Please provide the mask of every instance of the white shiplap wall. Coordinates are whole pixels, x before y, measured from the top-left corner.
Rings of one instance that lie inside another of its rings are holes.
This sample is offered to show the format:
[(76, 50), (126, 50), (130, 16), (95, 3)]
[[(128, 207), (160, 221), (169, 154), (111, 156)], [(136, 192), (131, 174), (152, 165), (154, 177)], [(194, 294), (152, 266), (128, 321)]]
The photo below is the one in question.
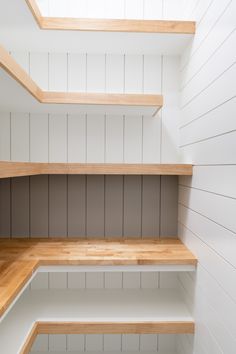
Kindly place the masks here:
[(236, 2), (228, 0), (199, 0), (194, 15), (198, 22), (197, 30), (193, 43), (186, 51), (182, 57), (181, 70), (181, 85), (182, 107), (180, 134), (180, 150), (184, 162), (191, 161), (195, 164), (193, 178), (180, 178), (179, 193), (179, 235), (186, 245), (195, 253), (199, 260), (198, 270), (195, 278), (192, 274), (185, 274), (179, 275), (181, 288), (190, 306), (194, 305), (194, 313), (196, 324), (196, 331), (194, 343), (187, 336), (183, 336), (179, 342), (179, 353), (189, 354), (189, 350), (195, 354), (232, 354), (236, 352), (236, 264), (235, 260), (236, 248), (236, 191), (235, 187), (236, 175), (236, 125), (235, 121), (236, 107), (236, 92), (235, 88), (236, 76), (236, 20)]
[(22, 113), (12, 112), (0, 114), (0, 160), (24, 161), (75, 162), (125, 162), (140, 163), (177, 162), (179, 158), (178, 149), (179, 96), (179, 58), (168, 56), (142, 55), (85, 54), (71, 53), (43, 53), (13, 52), (12, 54), (17, 61), (43, 89), (62, 91), (68, 91), (134, 93), (163, 93), (165, 100), (165, 106), (157, 117), (85, 115), (76, 116), (70, 115), (55, 115)]
[(123, 0), (37, 0), (38, 5), (43, 16), (62, 17), (98, 18), (136, 19), (183, 19), (187, 14), (190, 19), (194, 8), (198, 0)]

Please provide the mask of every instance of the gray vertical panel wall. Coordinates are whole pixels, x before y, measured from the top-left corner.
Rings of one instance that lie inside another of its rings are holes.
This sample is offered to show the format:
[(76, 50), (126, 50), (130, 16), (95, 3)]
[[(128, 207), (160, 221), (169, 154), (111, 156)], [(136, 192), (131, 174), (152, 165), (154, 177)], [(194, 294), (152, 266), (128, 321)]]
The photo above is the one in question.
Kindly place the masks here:
[(146, 237), (177, 236), (177, 186), (178, 178), (173, 176), (81, 176), (51, 175), (53, 176), (34, 176), (0, 180), (0, 237), (96, 237), (119, 238)]
[(159, 232), (160, 228), (159, 229), (160, 221), (160, 179), (162, 179), (158, 176), (143, 176), (142, 179), (142, 238), (148, 238), (160, 236)]
[(141, 236), (141, 220), (142, 206), (141, 208), (142, 200), (141, 186), (142, 176), (125, 176), (124, 179), (124, 235), (126, 238), (139, 237)]
[(23, 177), (19, 178), (13, 178), (11, 182), (11, 221), (12, 235), (18, 237), (24, 237), (29, 236), (30, 232), (30, 209), (29, 186), (29, 177)]
[(67, 236), (67, 183), (68, 177), (65, 175), (56, 176), (52, 175), (49, 178), (49, 237), (63, 237)]
[(178, 178), (175, 176), (163, 176), (161, 179), (161, 211), (160, 216), (161, 214), (160, 227), (160, 235), (171, 236), (177, 236), (177, 225), (176, 221), (178, 217), (178, 210), (176, 206), (178, 205)]
[(87, 197), (87, 213), (86, 222), (87, 220), (86, 234), (92, 237), (100, 236), (98, 237), (104, 237), (105, 232), (105, 227), (104, 223), (105, 219), (105, 201), (104, 176), (97, 176), (93, 175), (91, 176), (87, 176), (87, 191), (86, 189)]
[(105, 236), (112, 238), (120, 238), (123, 232), (123, 176), (106, 176), (105, 179)]
[(11, 190), (10, 186), (11, 180), (9, 179), (4, 179), (0, 180), (0, 237), (8, 237), (11, 233), (11, 200), (10, 196), (11, 194)]
[(30, 178), (30, 233), (31, 237), (48, 237), (49, 233), (49, 193), (48, 195), (49, 177), (47, 176), (35, 176)]
[(69, 175), (68, 178), (68, 237), (74, 237), (78, 236), (83, 237), (86, 235), (86, 185), (87, 181), (86, 180), (86, 176), (74, 175)]

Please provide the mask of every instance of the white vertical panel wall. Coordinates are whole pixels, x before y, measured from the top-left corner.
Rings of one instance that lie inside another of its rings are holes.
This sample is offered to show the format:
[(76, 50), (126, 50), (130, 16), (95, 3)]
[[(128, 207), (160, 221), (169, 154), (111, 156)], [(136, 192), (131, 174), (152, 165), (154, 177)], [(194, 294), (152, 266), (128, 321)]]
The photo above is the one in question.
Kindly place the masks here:
[(194, 297), (194, 313), (196, 324), (196, 332), (193, 344), (187, 336), (183, 336), (179, 344), (179, 353), (189, 353), (189, 349), (195, 354), (232, 354), (236, 352), (236, 264), (235, 260), (236, 250), (236, 190), (235, 186), (236, 176), (236, 123), (235, 119), (236, 109), (235, 91), (236, 73), (236, 2), (228, 0), (199, 0), (194, 10), (194, 15), (198, 22), (197, 31), (193, 42), (182, 56), (181, 71), (181, 91), (182, 101), (180, 135), (180, 150), (184, 162), (191, 161), (195, 164), (193, 178), (181, 178), (179, 188), (179, 235), (186, 245), (195, 253), (199, 260), (198, 270), (196, 276), (189, 274), (179, 276), (182, 291), (191, 307), (191, 297)]
[(70, 162), (126, 162), (139, 163), (178, 162), (179, 157), (178, 148), (179, 96), (179, 57), (173, 57), (153, 55), (98, 54), (74, 53), (14, 53), (13, 56), (30, 74), (33, 79), (42, 87), (54, 91), (112, 92), (123, 93), (164, 93), (165, 105), (161, 112), (155, 117), (138, 116), (84, 115), (36, 114), (12, 112), (0, 114), (0, 132), (1, 136), (0, 155), (1, 160), (29, 161)]

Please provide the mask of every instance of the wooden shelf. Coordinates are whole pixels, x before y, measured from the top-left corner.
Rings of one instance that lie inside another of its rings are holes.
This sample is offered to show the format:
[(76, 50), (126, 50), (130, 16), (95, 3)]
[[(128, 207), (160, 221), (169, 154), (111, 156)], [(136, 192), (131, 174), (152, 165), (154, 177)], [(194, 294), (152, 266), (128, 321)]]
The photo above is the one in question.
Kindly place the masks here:
[[(106, 266), (110, 272), (109, 266), (159, 266), (173, 266), (169, 269), (173, 271), (175, 266), (177, 270), (187, 270), (186, 266), (193, 269), (196, 265), (197, 261), (193, 254), (177, 239), (171, 239), (152, 240), (122, 240), (118, 241), (98, 240), (66, 239), (59, 240), (49, 239), (36, 239), (0, 240), (0, 287), (1, 291), (0, 304), (0, 317), (5, 313), (35, 272), (42, 267), (47, 267), (45, 271), (50, 271), (50, 266), (59, 267), (79, 266), (83, 267), (81, 271), (86, 271), (85, 266), (93, 266), (92, 271), (98, 266)], [(63, 271), (70, 271), (70, 268), (64, 268)], [(141, 271), (138, 267), (136, 270)], [(101, 267), (97, 270), (101, 271)]]
[(13, 0), (4, 3), (4, 7), (0, 10), (0, 21), (1, 25), (0, 42), (12, 51), (23, 51), (26, 47), (29, 51), (36, 52), (63, 52), (74, 53), (78, 52), (91, 53), (115, 53), (138, 54), (180, 55), (193, 38), (195, 31), (195, 22), (189, 21), (151, 20), (85, 19), (57, 18), (45, 18), (41, 14), (33, 1), (28, 1), (32, 14), (25, 0)]
[(188, 164), (123, 164), (97, 163), (93, 164), (77, 163), (45, 163), (23, 162), (0, 161), (0, 178), (5, 178), (36, 175), (65, 174), (100, 175), (185, 175), (192, 176), (192, 165)]
[[(26, 291), (22, 296), (8, 315), (1, 324), (0, 339), (1, 345), (1, 349), (4, 353), (11, 354), (19, 353), (22, 347), (22, 343), (26, 343), (21, 352), (25, 354), (29, 352), (31, 345), (36, 334), (135, 334), (194, 334), (194, 322), (192, 317), (178, 291), (171, 289), (150, 289), (96, 290), (71, 290), (44, 290)], [(14, 341), (8, 341), (12, 333), (14, 333)]]
[[(1, 109), (12, 111), (13, 107), (21, 111), (23, 108), (22, 104), (24, 104), (24, 111), (29, 107), (29, 111), (40, 111), (39, 105), (41, 104), (45, 105), (49, 113), (50, 112), (55, 110), (55, 105), (66, 105), (68, 111), (68, 105), (80, 105), (79, 112), (88, 113), (89, 109), (88, 106), (92, 106), (92, 111), (96, 112), (101, 111), (105, 114), (110, 113), (115, 113), (149, 115), (155, 115), (162, 106), (163, 104), (163, 95), (139, 94), (126, 94), (90, 93), (68, 92), (55, 92), (43, 91), (30, 77), (4, 48), (0, 46), (0, 67), (17, 82), (12, 82), (12, 79), (5, 77), (2, 72), (2, 79), (0, 83), (1, 92), (5, 92), (8, 97), (2, 96), (0, 99), (0, 103)], [(20, 84), (37, 101), (32, 101), (32, 97), (26, 98), (22, 96)], [(13, 94), (12, 93), (16, 90), (18, 91)]]
[(46, 30), (65, 30), (80, 31), (125, 32), (150, 33), (163, 33), (186, 34), (195, 34), (195, 21), (185, 21), (153, 20), (143, 20), (121, 19), (99, 19), (81, 18), (43, 17), (35, 0), (26, 0), (27, 4), (40, 28)]

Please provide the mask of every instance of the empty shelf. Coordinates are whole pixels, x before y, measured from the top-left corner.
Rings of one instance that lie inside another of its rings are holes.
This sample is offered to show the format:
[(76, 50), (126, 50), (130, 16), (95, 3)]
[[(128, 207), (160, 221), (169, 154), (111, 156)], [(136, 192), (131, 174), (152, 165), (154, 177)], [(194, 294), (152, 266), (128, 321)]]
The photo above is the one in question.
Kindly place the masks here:
[(192, 165), (188, 164), (113, 164), (105, 163), (107, 164), (100, 163), (95, 164), (73, 163), (44, 163), (22, 162), (0, 161), (0, 178), (17, 177), (23, 176), (53, 174), (73, 174), (96, 175), (192, 175)]
[(195, 32), (195, 22), (190, 21), (152, 20), (127, 20), (105, 19), (94, 19), (44, 18), (36, 7), (35, 2), (29, 0), (33, 14), (33, 16), (25, 1), (12, 0), (4, 3), (4, 10), (0, 11), (0, 21), (1, 25), (0, 42), (6, 46), (9, 50), (20, 51), (26, 48), (30, 51), (51, 52), (49, 51), (60, 52), (111, 53), (156, 54), (175, 55), (180, 54), (189, 43)]
[(163, 99), (162, 95), (141, 94), (97, 93), (61, 92), (55, 92), (43, 91), (30, 77), (4, 48), (0, 46), (0, 66), (2, 69), (0, 72), (0, 91), (1, 89), (0, 105), (2, 111), (10, 111), (14, 110), (20, 112), (28, 111), (38, 113), (42, 112), (53, 113), (84, 113), (123, 114), (155, 115), (163, 104)]
[(36, 271), (55, 271), (58, 266), (60, 271), (71, 271), (70, 266), (77, 266), (76, 270), (79, 271), (80, 266), (82, 271), (88, 271), (92, 265), (93, 272), (97, 266), (99, 271), (103, 271), (107, 267), (109, 271), (113, 271), (113, 267), (120, 271), (130, 270), (135, 271), (135, 269), (129, 267), (135, 266), (137, 272), (143, 270), (147, 265), (148, 270), (155, 270), (186, 271), (194, 270), (197, 263), (197, 261), (193, 254), (177, 239), (166, 239), (156, 240), (124, 240), (120, 241), (102, 240), (96, 240), (66, 239), (59, 240), (49, 239), (36, 239), (0, 240), (0, 286), (1, 290), (0, 307), (0, 317), (6, 312)]
[(36, 0), (26, 0), (26, 1), (33, 16), (41, 29), (52, 30), (92, 31), (111, 32), (126, 32), (149, 33), (162, 33), (185, 34), (195, 34), (195, 21), (185, 21), (153, 20), (143, 20), (121, 19), (115, 19), (81, 18), (59, 17), (43, 17), (40, 11)]
[[(194, 322), (192, 317), (178, 291), (171, 289), (145, 290), (119, 290), (44, 290), (28, 291), (23, 294), (9, 314), (0, 325), (0, 333), (1, 349), (4, 353), (13, 354), (17, 353), (24, 344), (25, 341), (29, 342), (29, 336), (36, 332), (38, 334), (79, 334), (104, 333), (109, 334), (120, 333), (173, 334), (188, 334), (194, 332)], [(9, 340), (14, 330), (14, 342)]]

